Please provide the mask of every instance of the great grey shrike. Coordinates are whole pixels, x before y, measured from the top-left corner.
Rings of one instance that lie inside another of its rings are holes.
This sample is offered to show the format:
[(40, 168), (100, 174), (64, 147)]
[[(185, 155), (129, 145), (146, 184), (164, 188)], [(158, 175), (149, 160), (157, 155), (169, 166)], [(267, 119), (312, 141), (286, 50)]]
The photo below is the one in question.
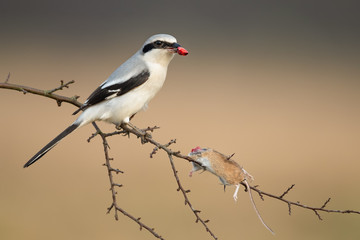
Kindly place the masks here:
[(98, 87), (88, 98), (85, 102), (74, 114), (83, 111), (79, 117), (73, 123), (38, 152), (23, 166), (28, 167), (43, 156), (65, 137), (76, 129), (80, 127), (98, 120), (112, 123), (118, 126), (123, 123), (129, 123), (131, 117), (141, 110), (146, 109), (149, 102), (157, 93), (163, 85), (166, 77), (168, 65), (176, 53), (180, 55), (188, 55), (187, 50), (181, 47), (173, 36), (165, 34), (157, 34), (147, 39), (142, 48), (138, 51), (111, 74), (109, 78)]

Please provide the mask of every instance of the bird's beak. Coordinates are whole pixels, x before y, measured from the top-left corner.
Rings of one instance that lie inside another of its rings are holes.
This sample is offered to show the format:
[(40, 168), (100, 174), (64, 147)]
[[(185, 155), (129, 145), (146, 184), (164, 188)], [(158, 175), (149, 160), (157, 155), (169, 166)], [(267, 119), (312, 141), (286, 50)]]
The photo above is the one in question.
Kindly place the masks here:
[(188, 51), (180, 45), (177, 43), (173, 43), (171, 46), (170, 50), (175, 53), (179, 53), (177, 54), (184, 56), (188, 55)]

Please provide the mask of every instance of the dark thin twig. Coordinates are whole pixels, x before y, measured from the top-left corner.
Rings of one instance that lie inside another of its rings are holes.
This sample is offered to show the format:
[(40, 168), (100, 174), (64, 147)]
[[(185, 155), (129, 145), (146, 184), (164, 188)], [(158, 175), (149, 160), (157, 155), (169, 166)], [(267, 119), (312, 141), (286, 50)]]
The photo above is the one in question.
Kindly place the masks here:
[(279, 195), (279, 198), (283, 198), (288, 192), (289, 194), (289, 192), (295, 185), (296, 184), (292, 184), (280, 197)]
[(178, 186), (178, 191), (181, 191), (185, 200), (185, 204), (186, 206), (187, 204), (194, 214), (196, 218), (196, 222), (200, 222), (205, 228), (208, 233), (215, 239), (217, 239), (217, 237), (212, 232), (209, 228), (206, 223), (210, 222), (208, 221), (210, 220), (202, 220), (202, 218), (200, 218), (199, 213), (202, 211), (196, 210), (194, 209), (191, 202), (189, 200), (187, 194), (188, 192), (189, 194), (190, 190), (186, 190), (183, 188), (177, 173), (177, 171), (174, 164), (172, 155), (170, 154), (168, 154), (168, 159), (169, 157), (170, 162), (173, 172), (175, 178)]
[(24, 94), (29, 93), (46, 97), (56, 100), (56, 101), (59, 107), (60, 106), (62, 102), (66, 102), (78, 107), (79, 107), (83, 104), (79, 102), (76, 100), (79, 98), (78, 96), (68, 97), (63, 96), (55, 94), (48, 94), (47, 95), (46, 90), (41, 90), (21, 85), (13, 84), (6, 82), (2, 82), (4, 83), (0, 83), (0, 88), (15, 90), (24, 93)]
[(156, 146), (157, 149), (161, 149), (167, 152), (177, 184), (178, 184), (178, 188), (177, 190), (182, 192), (185, 200), (185, 204), (187, 204), (190, 208), (196, 217), (196, 222), (201, 222), (202, 224), (205, 228), (208, 233), (215, 239), (217, 239), (217, 238), (207, 225), (208, 221), (210, 220), (204, 220), (199, 216), (200, 210), (197, 210), (193, 208), (191, 203), (187, 195), (190, 191), (191, 190), (185, 190), (182, 186), (179, 178), (177, 174), (177, 171), (173, 162), (173, 156), (180, 158), (182, 158), (189, 161), (193, 162), (195, 161), (191, 158), (187, 156), (180, 154), (180, 152), (175, 152), (168, 148), (170, 145), (176, 142), (176, 140), (172, 140), (166, 144), (161, 144), (154, 140), (151, 135), (142, 133), (136, 129), (132, 128), (125, 124), (122, 124), (121, 127), (126, 131), (135, 135), (139, 138), (141, 139), (142, 143), (147, 142), (152, 144)]
[(290, 201), (275, 195), (268, 193), (265, 192), (257, 188), (251, 186), (250, 188), (255, 191), (262, 195), (268, 196), (268, 197), (276, 199), (284, 202), (288, 204), (289, 206), (292, 205), (302, 208), (307, 209), (314, 211), (321, 211), (331, 213), (338, 213), (349, 214), (351, 213), (356, 214), (360, 214), (360, 211), (348, 210), (336, 210), (326, 209), (322, 207), (313, 207), (302, 204), (299, 204), (301, 203), (297, 201), (297, 202)]
[(57, 91), (62, 90), (64, 89), (62, 88), (69, 88), (69, 85), (75, 83), (75, 82), (76, 81), (72, 80), (64, 84), (64, 81), (62, 80), (60, 80), (60, 86), (50, 90), (46, 91), (47, 94), (51, 94)]
[(328, 201), (327, 199), (323, 205), (322, 205), (321, 209), (325, 208), (328, 203), (330, 202), (331, 198), (328, 198)]
[[(150, 154), (150, 158), (153, 158), (153, 155), (155, 155), (159, 149), (156, 145), (153, 150)], [(166, 147), (168, 147), (172, 144), (176, 143), (176, 139), (173, 139), (169, 141), (170, 142), (164, 145)]]
[(290, 216), (291, 216), (292, 208), (291, 210), (291, 205), (292, 204), (288, 203), (288, 211)]
[(145, 229), (149, 232), (155, 237), (159, 239), (164, 239), (157, 233), (156, 233), (154, 229), (149, 227), (146, 225), (141, 221), (139, 220), (142, 218), (136, 218), (130, 214), (120, 207), (118, 206), (117, 202), (117, 198), (116, 194), (117, 194), (115, 187), (122, 187), (122, 185), (114, 182), (113, 173), (113, 172), (118, 173), (124, 173), (120, 170), (112, 168), (111, 163), (110, 164), (111, 158), (109, 157), (108, 148), (109, 150), (109, 145), (106, 139), (108, 137), (107, 134), (102, 133), (102, 132), (95, 122), (93, 122), (93, 125), (96, 130), (96, 134), (101, 136), (103, 143), (105, 158), (106, 163), (104, 164), (107, 168), (108, 175), (110, 183), (110, 189), (112, 197), (112, 203), (110, 207), (108, 209), (107, 213), (110, 213), (111, 210), (114, 209), (114, 216), (117, 221), (118, 219), (118, 212), (120, 212), (134, 221), (140, 226), (140, 230)]
[(151, 136), (144, 136), (144, 134), (130, 127), (123, 123), (121, 127), (126, 131), (133, 134), (139, 138), (144, 138), (147, 142), (152, 144), (160, 149), (164, 150), (167, 154), (170, 154), (178, 158), (181, 158), (190, 162), (192, 162), (196, 163), (194, 159), (186, 155), (181, 154), (180, 151), (173, 151), (164, 144), (161, 144), (153, 139)]
[(323, 220), (317, 210), (313, 210), (316, 215), (317, 216), (319, 220)]
[(8, 83), (8, 82), (10, 78), (10, 74), (11, 76), (10, 72), (9, 72), (7, 77), (4, 83)]

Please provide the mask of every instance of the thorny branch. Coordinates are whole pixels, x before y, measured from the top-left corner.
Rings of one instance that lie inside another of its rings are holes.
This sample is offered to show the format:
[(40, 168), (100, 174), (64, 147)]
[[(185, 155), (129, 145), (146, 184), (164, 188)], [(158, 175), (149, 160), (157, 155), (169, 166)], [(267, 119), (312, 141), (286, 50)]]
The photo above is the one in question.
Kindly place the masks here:
[(348, 213), (348, 214), (352, 213), (356, 214), (360, 214), (360, 211), (348, 210), (337, 210), (325, 209), (326, 205), (330, 202), (331, 198), (328, 198), (321, 207), (316, 207), (308, 206), (304, 204), (301, 204), (299, 201), (295, 202), (288, 200), (284, 199), (283, 196), (284, 196), (296, 185), (294, 184), (288, 188), (284, 193), (278, 196), (273, 194), (267, 193), (257, 188), (257, 186), (250, 186), (250, 188), (258, 193), (262, 200), (264, 200), (263, 195), (282, 201), (286, 203), (287, 203), (289, 211), (289, 215), (291, 215), (291, 206), (295, 206), (306, 209), (312, 210), (319, 219), (319, 220), (323, 220), (322, 219), (320, 215), (319, 212), (338, 213)]
[(191, 190), (186, 190), (183, 188), (177, 173), (178, 172), (176, 169), (174, 164), (172, 155), (168, 154), (168, 155), (175, 178), (178, 185), (178, 187), (177, 191), (181, 191), (185, 200), (185, 205), (188, 205), (196, 217), (196, 223), (199, 222), (204, 226), (207, 232), (215, 239), (217, 239), (217, 238), (212, 232), (207, 225), (207, 223), (210, 221), (208, 220), (203, 220), (199, 215), (199, 213), (202, 211), (194, 209), (191, 203), (188, 198), (187, 193), (191, 192), (189, 191)]
[[(189, 190), (185, 190), (182, 185), (178, 176), (173, 160), (173, 156), (179, 157), (185, 159), (189, 161), (194, 161), (193, 159), (187, 156), (179, 154), (181, 152), (175, 152), (168, 148), (172, 144), (176, 143), (176, 140), (172, 140), (165, 144), (161, 144), (151, 138), (153, 137), (149, 133), (160, 127), (150, 127), (141, 130), (136, 128), (137, 127), (133, 128), (126, 124), (121, 125), (122, 130), (109, 133), (105, 134), (100, 132), (99, 130), (88, 139), (94, 138), (96, 134), (100, 134), (104, 141), (108, 137), (116, 135), (127, 135), (131, 133), (135, 135), (140, 139), (142, 144), (150, 143), (156, 146), (150, 155), (152, 157), (157, 151), (161, 149), (167, 152), (170, 162), (178, 187), (177, 191), (181, 191), (185, 200), (185, 205), (188, 205), (191, 210), (194, 214), (196, 218), (196, 223), (199, 222), (203, 225), (205, 229), (214, 239), (219, 239), (215, 235), (206, 224), (210, 221), (208, 220), (203, 220), (199, 215), (201, 211), (194, 208), (188, 197)], [(110, 209), (111, 211), (112, 206), (116, 204), (116, 197), (113, 192), (113, 204)], [(111, 186), (113, 186), (112, 180), (110, 178)], [(115, 218), (117, 218), (117, 214), (115, 209)], [(114, 192), (114, 190), (112, 187), (111, 191)], [(105, 154), (107, 159), (108, 156)], [(156, 235), (153, 233), (154, 237)], [(148, 230), (152, 233), (148, 228)]]
[(76, 81), (72, 80), (64, 84), (64, 81), (62, 80), (59, 82), (61, 83), (60, 86), (50, 90), (46, 91), (48, 93), (46, 94), (51, 94), (57, 91), (62, 90), (64, 89), (62, 88), (69, 88), (69, 85), (75, 83), (75, 82)]
[[(93, 122), (93, 125), (96, 130), (96, 133), (91, 136), (88, 140), (89, 143), (91, 139), (97, 135), (100, 135), (102, 139), (105, 157), (105, 162), (104, 166), (106, 166), (110, 183), (110, 189), (112, 196), (112, 203), (110, 207), (108, 207), (108, 209), (107, 213), (111, 213), (110, 212), (113, 208), (115, 212), (115, 219), (118, 220), (118, 211), (120, 212), (131, 219), (139, 225), (141, 230), (144, 228), (148, 231), (155, 237), (159, 239), (164, 239), (159, 234), (155, 232), (154, 228), (151, 228), (146, 225), (142, 222), (140, 217), (136, 218), (130, 214), (120, 207), (117, 203), (117, 193), (116, 188), (118, 187), (122, 187), (122, 185), (114, 182), (113, 173), (123, 173), (123, 171), (116, 169), (112, 167), (110, 161), (114, 159), (109, 157), (109, 145), (106, 138), (110, 136), (112, 136), (111, 135), (103, 133), (100, 129), (96, 124), (97, 123)], [(126, 133), (124, 130), (122, 133)]]
[[(304, 205), (299, 202), (295, 202), (285, 199), (284, 200), (284, 196), (290, 192), (296, 184), (292, 184), (289, 188), (280, 195), (279, 196), (265, 192), (259, 189), (258, 186), (250, 186), (251, 189), (257, 192), (262, 200), (264, 200), (264, 195), (268, 197), (276, 199), (284, 202), (288, 204), (289, 210), (289, 215), (291, 215), (291, 205), (296, 206), (302, 208), (311, 210), (317, 215), (320, 220), (322, 220), (318, 212), (323, 211), (321, 212), (336, 213), (349, 213), (360, 214), (360, 211), (348, 210), (338, 210), (324, 209), (329, 202), (331, 198), (327, 199), (324, 204), (320, 207), (315, 207)], [(145, 142), (148, 142), (156, 146), (154, 150), (158, 149), (155, 152), (160, 149), (164, 150), (169, 156), (174, 156), (178, 158), (181, 158), (190, 162), (193, 162), (193, 159), (188, 156), (183, 155), (178, 151), (173, 151), (167, 147), (173, 140), (168, 143), (163, 145), (157, 142), (150, 136), (144, 135), (140, 132), (133, 129), (127, 128), (125, 125), (124, 130), (135, 135), (140, 138), (140, 137), (144, 138)], [(110, 135), (121, 134), (121, 132), (115, 132)], [(151, 157), (154, 153), (154, 151), (151, 153)]]
[[(110, 185), (110, 189), (112, 196), (112, 203), (108, 210), (108, 214), (113, 208), (115, 212), (115, 219), (118, 220), (118, 212), (122, 212), (121, 213), (135, 222), (140, 226), (140, 231), (143, 227), (152, 234), (155, 238), (164, 239), (154, 231), (154, 229), (149, 227), (140, 221), (141, 218), (135, 218), (117, 205), (117, 195), (116, 188), (121, 187), (122, 185), (114, 182), (113, 173), (124, 173), (120, 170), (112, 167), (110, 162), (113, 159), (109, 157), (109, 146), (106, 138), (115, 135), (128, 135), (132, 134), (140, 138), (142, 144), (149, 143), (155, 146), (154, 150), (150, 154), (150, 158), (160, 150), (164, 150), (167, 154), (178, 186), (178, 191), (181, 191), (185, 200), (185, 204), (188, 205), (196, 217), (196, 222), (200, 222), (214, 239), (218, 239), (211, 231), (207, 225), (210, 220), (202, 220), (199, 215), (200, 211), (195, 209), (189, 200), (188, 196), (189, 190), (185, 190), (182, 185), (178, 176), (173, 160), (174, 157), (186, 160), (190, 162), (195, 162), (192, 158), (177, 151), (170, 150), (169, 146), (176, 143), (176, 140), (172, 140), (166, 144), (162, 144), (153, 139), (149, 132), (152, 132), (159, 127), (148, 128), (141, 130), (124, 124), (121, 126), (122, 130), (109, 133), (103, 133), (95, 123), (92, 124), (97, 131), (89, 137), (88, 141), (98, 135), (102, 138), (105, 157), (105, 165), (108, 173)], [(51, 90), (41, 90), (25, 86), (13, 84), (9, 83), (10, 73), (7, 78), (3, 83), (0, 83), (0, 88), (9, 89), (19, 91), (25, 94), (30, 93), (50, 98), (56, 100), (59, 107), (63, 101), (78, 107), (82, 105), (77, 100), (79, 96), (67, 97), (55, 94), (53, 93), (67, 87), (75, 81), (71, 81), (64, 84), (62, 80), (60, 86)], [(257, 192), (262, 200), (264, 200), (264, 196), (282, 201), (288, 205), (289, 215), (291, 215), (291, 207), (295, 206), (313, 211), (318, 218), (322, 220), (319, 212), (356, 214), (360, 214), (360, 211), (348, 210), (340, 210), (324, 209), (330, 201), (330, 198), (326, 200), (321, 207), (313, 207), (302, 204), (299, 201), (295, 202), (285, 199), (283, 197), (291, 191), (295, 185), (293, 184), (285, 191), (280, 195), (276, 195), (264, 192), (257, 187), (259, 186), (249, 186), (252, 190)]]
[(82, 103), (77, 101), (78, 97), (80, 96), (67, 97), (60, 95), (54, 94), (55, 91), (63, 89), (65, 86), (68, 87), (68, 85), (75, 82), (74, 80), (62, 85), (54, 89), (50, 90), (41, 90), (30, 87), (14, 84), (9, 83), (10, 74), (9, 73), (8, 77), (5, 82), (0, 82), (0, 88), (2, 88), (14, 90), (21, 92), (25, 94), (29, 93), (46, 97), (53, 99), (57, 102), (58, 106), (62, 106), (61, 105), (62, 102), (66, 102), (76, 106), (79, 107), (83, 104)]

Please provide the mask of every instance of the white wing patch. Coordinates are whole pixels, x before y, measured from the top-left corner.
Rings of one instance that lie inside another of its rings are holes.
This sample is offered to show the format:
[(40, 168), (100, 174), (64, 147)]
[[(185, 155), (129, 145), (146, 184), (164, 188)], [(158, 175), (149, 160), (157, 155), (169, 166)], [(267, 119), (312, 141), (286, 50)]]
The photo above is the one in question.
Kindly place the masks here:
[(114, 92), (112, 95), (107, 96), (105, 99), (107, 100), (113, 98), (117, 96), (117, 92), (119, 91)]
[(112, 90), (108, 90), (108, 92), (112, 93), (116, 93), (121, 91), (121, 87), (120, 89)]

